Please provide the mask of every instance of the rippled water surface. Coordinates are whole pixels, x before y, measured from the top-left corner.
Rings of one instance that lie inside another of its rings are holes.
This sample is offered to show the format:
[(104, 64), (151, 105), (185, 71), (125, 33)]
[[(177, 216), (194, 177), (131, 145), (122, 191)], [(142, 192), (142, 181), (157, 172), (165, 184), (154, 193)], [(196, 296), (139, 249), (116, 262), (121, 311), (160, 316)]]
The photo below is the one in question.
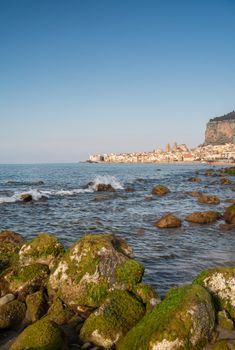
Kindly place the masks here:
[[(49, 232), (57, 235), (66, 247), (86, 233), (114, 233), (118, 236), (123, 238), (134, 248), (135, 258), (143, 262), (145, 266), (145, 281), (150, 282), (163, 295), (170, 287), (191, 281), (201, 269), (211, 266), (231, 264), (235, 261), (234, 253), (235, 249), (235, 232), (230, 231), (224, 232), (219, 229), (220, 221), (214, 224), (205, 226), (188, 224), (184, 221), (182, 227), (178, 229), (159, 229), (154, 226), (155, 220), (165, 213), (172, 212), (183, 219), (188, 214), (193, 211), (206, 210), (216, 210), (222, 213), (227, 204), (224, 199), (233, 199), (235, 195), (229, 186), (220, 186), (220, 177), (209, 177), (203, 176), (208, 165), (148, 165), (140, 164), (136, 165), (84, 164), (48, 165), (0, 165), (0, 207), (1, 229), (11, 229), (22, 234), (28, 238), (35, 236), (39, 232)], [(217, 206), (198, 204), (196, 198), (190, 196), (189, 192), (199, 190), (206, 194), (218, 195), (222, 202)], [(169, 187), (171, 191), (168, 195), (158, 198), (151, 198), (151, 189), (156, 184), (163, 184)], [(96, 185), (103, 182), (112, 184), (116, 189), (116, 193), (96, 193)], [(20, 194), (30, 192), (34, 198), (33, 202), (25, 203), (20, 201)], [(188, 181), (198, 171), (202, 181), (198, 183), (193, 183)], [(124, 192), (126, 187), (134, 188), (134, 192)], [(86, 186), (89, 182), (93, 183)]]

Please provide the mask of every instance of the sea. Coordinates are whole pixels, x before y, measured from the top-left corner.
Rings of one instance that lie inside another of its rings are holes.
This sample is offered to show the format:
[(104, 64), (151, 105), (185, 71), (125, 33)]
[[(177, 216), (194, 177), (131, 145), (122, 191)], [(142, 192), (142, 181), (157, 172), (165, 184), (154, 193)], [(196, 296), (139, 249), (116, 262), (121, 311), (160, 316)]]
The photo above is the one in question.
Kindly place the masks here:
[[(10, 229), (21, 234), (27, 239), (31, 239), (41, 232), (47, 232), (57, 236), (67, 249), (74, 242), (86, 234), (112, 233), (121, 238), (125, 239), (134, 251), (134, 257), (145, 265), (144, 281), (153, 285), (162, 297), (170, 288), (191, 282), (201, 270), (211, 267), (235, 264), (235, 230), (225, 231), (221, 230), (220, 225), (223, 220), (207, 225), (190, 224), (184, 220), (181, 228), (174, 229), (159, 229), (154, 224), (163, 214), (171, 212), (183, 220), (186, 215), (195, 211), (214, 210), (222, 213), (229, 204), (224, 201), (228, 199), (234, 199), (235, 193), (231, 191), (231, 186), (220, 186), (220, 177), (204, 176), (206, 170), (212, 167), (205, 164), (190, 165), (184, 164), (100, 164), (78, 163), (70, 164), (4, 165), (0, 165), (0, 229)], [(200, 191), (206, 194), (217, 195), (222, 202), (218, 205), (198, 204), (197, 198), (190, 196), (190, 191)], [(171, 192), (165, 196), (159, 197), (151, 196), (152, 187), (157, 184), (167, 185)], [(96, 191), (99, 183), (111, 184), (117, 192), (112, 193)], [(25, 203), (20, 200), (21, 193), (30, 193), (33, 198), (32, 202)], [(191, 182), (187, 180), (194, 176), (201, 177), (201, 182)], [(127, 187), (133, 191), (124, 191)]]

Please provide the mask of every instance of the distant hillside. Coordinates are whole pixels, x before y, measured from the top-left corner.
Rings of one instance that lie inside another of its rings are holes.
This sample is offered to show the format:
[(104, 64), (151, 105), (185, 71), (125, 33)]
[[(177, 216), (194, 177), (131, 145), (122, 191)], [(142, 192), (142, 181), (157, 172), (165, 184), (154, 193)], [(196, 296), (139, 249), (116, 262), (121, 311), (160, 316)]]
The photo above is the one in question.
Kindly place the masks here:
[(213, 145), (217, 145), (229, 143), (234, 143), (235, 145), (235, 111), (232, 111), (232, 112), (220, 117), (217, 117), (209, 120), (207, 124), (205, 135), (205, 140), (204, 144), (207, 145), (211, 144)]

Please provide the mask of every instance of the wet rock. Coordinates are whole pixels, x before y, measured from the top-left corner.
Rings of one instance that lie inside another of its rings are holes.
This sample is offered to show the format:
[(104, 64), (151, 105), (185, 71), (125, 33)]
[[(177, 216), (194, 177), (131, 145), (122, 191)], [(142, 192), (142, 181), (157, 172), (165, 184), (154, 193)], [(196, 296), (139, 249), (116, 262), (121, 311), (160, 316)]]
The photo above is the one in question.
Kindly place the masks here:
[(96, 191), (101, 192), (114, 192), (116, 191), (112, 186), (111, 184), (101, 184), (101, 183), (97, 185), (96, 190)]
[(18, 298), (25, 301), (26, 296), (35, 292), (41, 289), (45, 284), (49, 275), (49, 269), (47, 265), (37, 263), (31, 265), (25, 266), (21, 266), (6, 270), (2, 277), (3, 282), (5, 283), (5, 287), (7, 291), (14, 294), (18, 294)]
[(101, 202), (109, 200), (112, 200), (114, 197), (111, 195), (100, 195), (98, 196), (97, 196), (92, 200), (96, 202)]
[(235, 204), (232, 205), (227, 208), (226, 209), (224, 213), (224, 218), (226, 223), (231, 224), (235, 224)]
[(0, 231), (0, 244), (5, 243), (10, 243), (21, 246), (24, 243), (24, 239), (21, 235), (10, 230), (4, 230)]
[(202, 192), (196, 191), (194, 191), (189, 194), (194, 197), (198, 197), (202, 196)]
[(174, 215), (170, 213), (168, 214), (167, 214), (162, 217), (157, 221), (156, 221), (155, 225), (159, 228), (177, 228), (181, 226), (181, 220)]
[(29, 242), (28, 242), (22, 246), (19, 253), (20, 263), (26, 265), (30, 264), (35, 263), (47, 264), (50, 269), (54, 267), (64, 252), (64, 248), (57, 238), (55, 236), (45, 233), (41, 233), (35, 238)]
[(201, 286), (189, 285), (181, 288), (177, 288), (170, 290), (163, 301), (154, 308), (152, 312), (146, 314), (138, 324), (129, 331), (124, 339), (120, 341), (117, 347), (118, 350), (125, 350), (129, 349), (133, 350), (146, 349), (156, 350), (165, 349), (169, 350), (184, 349), (202, 349), (211, 337), (215, 323), (215, 317), (211, 297), (207, 291)]
[(69, 323), (69, 322), (74, 316), (74, 312), (71, 311), (62, 301), (58, 296), (53, 302), (53, 304), (51, 305), (45, 318), (49, 320), (54, 322), (59, 325), (63, 325)]
[(190, 182), (200, 182), (201, 180), (201, 178), (196, 177), (192, 177), (187, 180)]
[(143, 265), (130, 258), (132, 254), (132, 249), (122, 240), (117, 238), (113, 235), (109, 234), (98, 234), (96, 235), (86, 235), (71, 246), (60, 261), (56, 269), (50, 276), (48, 284), (49, 294), (52, 296), (58, 292), (63, 302), (75, 311), (86, 312), (88, 308), (95, 308), (100, 306), (107, 295), (110, 289), (121, 289), (132, 290), (136, 284), (140, 282), (144, 271)]
[(140, 299), (145, 306), (148, 311), (152, 310), (154, 306), (160, 303), (161, 301), (160, 297), (156, 291), (153, 287), (147, 284), (143, 283), (139, 283), (135, 286), (134, 291), (135, 295), (140, 298)]
[(0, 307), (10, 302), (11, 300), (12, 302), (15, 298), (15, 295), (10, 293), (8, 294), (7, 294), (4, 296), (0, 298)]
[(32, 294), (27, 296), (26, 299), (27, 310), (26, 315), (27, 320), (34, 322), (38, 321), (47, 311), (48, 307), (47, 298), (43, 289), (41, 290), (36, 292)]
[(235, 232), (235, 224), (223, 224), (219, 225), (219, 228), (223, 231), (232, 231), (234, 230)]
[(218, 310), (226, 310), (231, 318), (235, 320), (235, 267), (222, 267), (220, 268), (214, 268), (206, 270), (200, 273), (194, 282), (201, 285), (208, 290), (209, 293), (211, 293), (216, 303)]
[(17, 338), (10, 348), (10, 350), (36, 349), (59, 350), (67, 350), (68, 348), (64, 339), (64, 335), (60, 329), (57, 325), (47, 320), (42, 319), (27, 327)]
[(218, 197), (217, 196), (207, 195), (201, 195), (200, 197), (199, 195), (198, 201), (199, 203), (212, 204), (216, 205), (220, 203), (220, 201)]
[(115, 344), (144, 316), (145, 310), (144, 306), (136, 299), (130, 295), (127, 291), (116, 290), (111, 292), (103, 304), (94, 312), (88, 317), (83, 326), (80, 333), (80, 338), (85, 342), (91, 342), (96, 345), (101, 346), (105, 348), (109, 348)]
[(220, 181), (221, 185), (230, 185), (232, 182), (230, 179), (226, 178), (221, 178)]
[(24, 202), (31, 202), (33, 199), (32, 195), (27, 193), (23, 194), (20, 195), (20, 200)]
[(26, 308), (25, 304), (17, 300), (14, 300), (0, 307), (0, 329), (5, 329), (17, 326), (22, 322), (25, 316)]
[(191, 214), (188, 215), (185, 219), (186, 221), (194, 223), (203, 224), (207, 224), (212, 223), (221, 218), (220, 213), (211, 211), (207, 211), (205, 212), (195, 212)]
[(161, 196), (166, 194), (170, 192), (170, 190), (165, 186), (161, 185), (157, 185), (153, 187), (152, 192), (153, 195)]
[(232, 320), (229, 317), (226, 311), (224, 310), (220, 311), (219, 311), (217, 315), (218, 322), (219, 326), (221, 326), (223, 328), (227, 329), (232, 330), (234, 329), (234, 325)]
[(227, 203), (235, 204), (235, 199), (229, 199), (225, 200), (226, 204)]

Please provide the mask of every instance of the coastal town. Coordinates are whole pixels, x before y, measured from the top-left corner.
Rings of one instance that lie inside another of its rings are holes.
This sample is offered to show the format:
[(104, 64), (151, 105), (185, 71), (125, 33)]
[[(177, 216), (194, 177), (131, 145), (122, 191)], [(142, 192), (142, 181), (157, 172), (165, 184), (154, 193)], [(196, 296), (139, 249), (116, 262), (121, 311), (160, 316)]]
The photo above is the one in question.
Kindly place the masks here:
[(166, 149), (156, 149), (152, 151), (145, 152), (120, 153), (100, 154), (90, 155), (88, 162), (95, 163), (157, 163), (180, 162), (208, 162), (206, 163), (220, 162), (235, 163), (235, 144), (231, 143), (220, 145), (204, 145), (191, 149), (185, 144), (180, 144), (174, 143), (174, 145), (167, 144)]

